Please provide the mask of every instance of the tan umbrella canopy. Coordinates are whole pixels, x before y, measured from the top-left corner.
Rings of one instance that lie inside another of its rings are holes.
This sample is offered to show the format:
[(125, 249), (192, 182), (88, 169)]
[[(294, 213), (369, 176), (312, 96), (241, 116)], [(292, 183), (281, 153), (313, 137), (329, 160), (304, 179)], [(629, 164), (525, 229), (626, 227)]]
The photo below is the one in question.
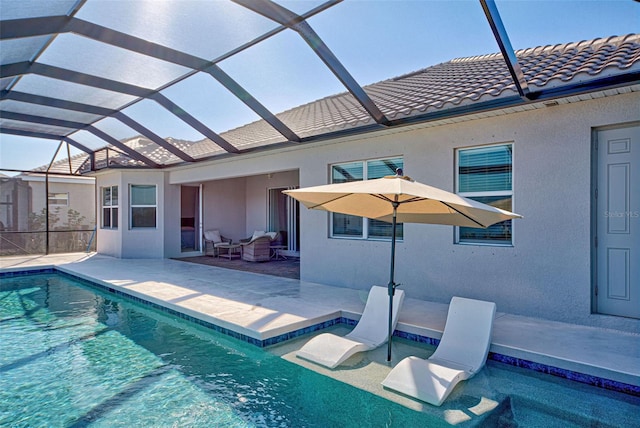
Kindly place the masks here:
[(396, 286), (394, 279), (396, 228), (396, 222), (411, 223), (437, 224), (481, 228), (485, 228), (502, 221), (521, 217), (520, 215), (503, 210), (424, 184), (416, 182), (408, 177), (402, 175), (402, 170), (398, 170), (397, 175), (376, 179), (317, 186), (285, 191), (284, 193), (299, 201), (308, 208), (358, 216), (392, 223), (391, 258), (390, 277), (388, 285), (389, 301), (389, 332), (387, 361), (391, 360), (392, 316), (393, 298)]

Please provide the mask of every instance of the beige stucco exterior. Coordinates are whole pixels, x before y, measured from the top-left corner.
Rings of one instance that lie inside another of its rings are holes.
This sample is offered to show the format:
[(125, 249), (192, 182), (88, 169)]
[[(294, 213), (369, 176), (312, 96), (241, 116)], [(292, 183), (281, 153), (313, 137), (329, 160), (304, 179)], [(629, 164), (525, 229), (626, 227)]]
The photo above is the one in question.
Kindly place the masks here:
[[(51, 203), (49, 205), (49, 210), (58, 210), (59, 221), (57, 226), (61, 226), (68, 221), (68, 210), (76, 210), (83, 219), (82, 223), (86, 225), (93, 225), (95, 221), (95, 208), (94, 179), (90, 177), (74, 177), (50, 175), (48, 178), (48, 194), (59, 193), (67, 195), (67, 204), (56, 205)], [(47, 188), (46, 179), (44, 174), (27, 174), (20, 177), (23, 181), (28, 183), (31, 188), (32, 212), (39, 213), (45, 208), (45, 203), (47, 200), (45, 193)]]
[[(505, 142), (513, 143), (513, 210), (525, 217), (514, 221), (513, 246), (455, 245), (453, 227), (406, 224), (403, 240), (397, 244), (396, 280), (410, 297), (446, 303), (454, 295), (495, 301), (499, 311), (576, 323), (639, 331), (640, 320), (592, 314), (591, 244), (592, 174), (592, 132), (597, 128), (629, 125), (639, 120), (640, 93), (625, 94), (437, 126), (419, 125), (234, 157), (159, 171), (110, 171), (97, 174), (97, 187), (116, 184), (121, 187), (120, 199), (121, 227), (117, 230), (99, 230), (97, 251), (119, 257), (174, 257), (180, 254), (180, 216), (178, 204), (181, 184), (203, 185), (203, 229), (216, 228), (235, 240), (248, 236), (256, 229), (264, 229), (267, 223), (267, 188), (292, 186), (308, 186), (328, 183), (330, 164), (402, 155), (406, 174), (419, 181), (454, 192), (454, 158), (456, 149)], [(300, 213), (300, 241), (301, 279), (339, 286), (363, 289), (388, 283), (389, 241), (330, 239), (328, 213), (303, 209)], [(158, 187), (158, 228), (153, 230), (129, 230), (126, 204), (129, 185), (155, 183)]]

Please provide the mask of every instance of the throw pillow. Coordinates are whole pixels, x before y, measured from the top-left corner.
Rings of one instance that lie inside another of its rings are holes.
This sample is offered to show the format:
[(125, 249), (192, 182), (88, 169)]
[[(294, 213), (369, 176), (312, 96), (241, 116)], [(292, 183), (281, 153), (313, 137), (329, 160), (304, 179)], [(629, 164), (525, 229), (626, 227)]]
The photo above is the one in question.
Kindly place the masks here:
[(222, 242), (221, 236), (218, 230), (213, 230), (209, 231), (205, 231), (204, 235), (206, 240), (213, 241), (214, 243), (218, 243)]

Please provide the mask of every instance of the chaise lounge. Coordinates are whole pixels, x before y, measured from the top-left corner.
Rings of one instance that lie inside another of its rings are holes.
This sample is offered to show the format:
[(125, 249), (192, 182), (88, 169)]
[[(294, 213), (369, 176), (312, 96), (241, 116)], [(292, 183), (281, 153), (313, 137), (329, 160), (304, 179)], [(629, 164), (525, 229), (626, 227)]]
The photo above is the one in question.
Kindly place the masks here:
[(440, 406), (460, 381), (470, 379), (485, 365), (491, 343), (492, 329), (496, 308), (495, 303), (458, 297), (453, 297), (450, 304), (443, 336), (435, 352), (427, 360), (412, 356), (404, 359), (395, 366), (382, 383), (385, 387), (436, 406)]
[[(349, 333), (343, 337), (328, 333), (320, 334), (309, 341), (297, 352), (296, 356), (330, 368), (335, 368), (356, 353), (372, 350), (386, 343), (388, 339), (388, 323), (389, 309), (387, 287), (373, 286), (370, 291), (363, 313), (356, 327)], [(396, 290), (393, 306), (392, 328), (395, 330), (400, 309), (404, 299), (404, 291)]]

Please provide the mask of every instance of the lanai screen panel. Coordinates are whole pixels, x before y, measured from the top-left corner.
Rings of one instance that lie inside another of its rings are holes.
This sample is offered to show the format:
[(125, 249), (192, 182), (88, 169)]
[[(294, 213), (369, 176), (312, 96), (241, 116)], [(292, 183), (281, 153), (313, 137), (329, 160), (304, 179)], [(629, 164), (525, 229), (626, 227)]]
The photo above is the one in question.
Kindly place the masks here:
[[(430, 120), (430, 112), (446, 116), (448, 107), (469, 104), (474, 111), (482, 111), (481, 96), (498, 98), (488, 88), (486, 75), (480, 76), (474, 90), (470, 58), (496, 52), (495, 61), (504, 72), (495, 86), (503, 92), (501, 104), (520, 105), (556, 95), (537, 86), (531, 95), (519, 61), (513, 49), (588, 39), (588, 33), (549, 42), (537, 28), (560, 17), (573, 16), (574, 9), (552, 2), (521, 2), (516, 6), (505, 0), (446, 2), (386, 1), (370, 2), (332, 0), (285, 1), (256, 0), (200, 1), (140, 0), (130, 1), (80, 0), (1, 0), (0, 5), (0, 134), (49, 140), (54, 148), (61, 140), (107, 160), (97, 164), (159, 168), (183, 162), (195, 162), (228, 153), (239, 155), (261, 148), (304, 143)], [(593, 8), (616, 8), (606, 2), (585, 2), (585, 28), (592, 32), (599, 26), (601, 14)], [(516, 33), (517, 46), (511, 44), (506, 30)], [(603, 78), (600, 87), (619, 83)], [(499, 16), (503, 11), (509, 25), (506, 29)], [(524, 30), (536, 40), (519, 37)], [(117, 126), (104, 126), (107, 117)], [(615, 34), (607, 30), (592, 37)], [(442, 65), (440, 76), (432, 68)], [(566, 93), (582, 90), (577, 85)], [(565, 29), (560, 24), (553, 31)]]
[[(180, 123), (161, 137), (167, 140), (176, 140), (181, 148), (165, 158), (170, 165), (178, 159), (191, 161), (226, 152), (239, 153), (242, 147), (251, 147), (256, 130), (226, 139), (219, 134), (247, 123), (265, 123), (258, 126), (259, 143), (299, 141), (299, 137), (238, 82), (216, 65), (288, 29), (288, 24), (251, 9), (241, 2), (224, 1), (202, 2), (137, 1), (133, 2), (106, 2), (93, 0), (65, 2), (3, 1), (1, 13), (4, 29), (2, 39), (2, 87), (8, 91), (3, 94), (3, 110), (12, 113), (3, 122), (3, 131), (28, 130), (37, 137), (70, 137), (76, 140), (86, 140), (86, 130), (104, 140), (104, 146), (111, 145), (112, 137), (124, 143), (140, 136), (157, 141), (158, 133), (138, 131), (148, 129), (143, 123), (158, 116), (158, 108), (175, 117), (167, 121)], [(103, 117), (117, 117), (118, 111), (133, 112), (135, 117), (117, 118), (135, 128), (129, 136), (104, 134), (91, 131)], [(233, 102), (240, 118), (224, 123), (206, 115), (207, 94), (210, 103)], [(290, 4), (292, 17), (299, 13), (311, 16), (340, 2), (307, 1)], [(194, 90), (189, 86), (202, 86), (201, 76), (210, 79), (213, 89), (200, 88), (203, 95), (196, 105), (181, 93)], [(84, 142), (84, 147), (94, 151), (97, 144)], [(269, 2), (260, 2), (265, 11), (274, 5)], [(172, 86), (179, 83), (185, 90), (172, 90)], [(260, 80), (260, 69), (256, 67), (255, 76)], [(141, 103), (146, 109), (131, 109)], [(59, 108), (70, 113), (60, 115)], [(219, 95), (221, 90), (226, 92), (226, 98)], [(14, 122), (25, 122), (20, 128)]]

